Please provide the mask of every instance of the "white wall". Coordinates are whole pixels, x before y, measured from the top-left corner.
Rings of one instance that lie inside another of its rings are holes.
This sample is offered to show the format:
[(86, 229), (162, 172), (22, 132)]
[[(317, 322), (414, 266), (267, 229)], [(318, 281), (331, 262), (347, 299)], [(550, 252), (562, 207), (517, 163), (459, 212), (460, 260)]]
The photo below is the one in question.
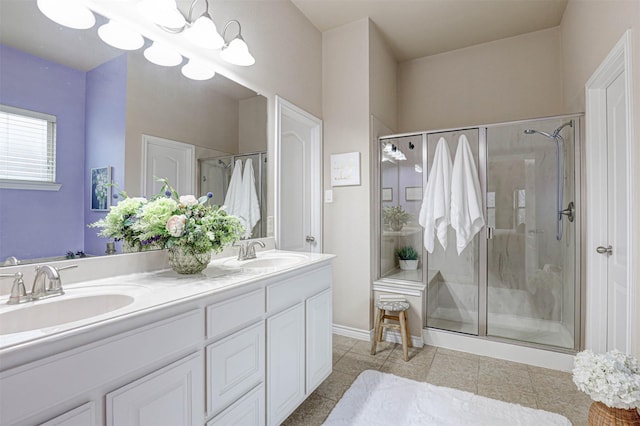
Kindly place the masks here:
[[(640, 179), (640, 2), (636, 0), (601, 1), (583, 0), (570, 0), (564, 14), (561, 26), (563, 62), (564, 108), (566, 112), (585, 109), (585, 84), (596, 69), (627, 29), (633, 29), (632, 52), (633, 97), (635, 137), (633, 167), (633, 180), (637, 185)], [(631, 237), (634, 253), (632, 260), (633, 276), (632, 281), (635, 285), (635, 317), (636, 333), (634, 345), (634, 355), (640, 357), (640, 339), (638, 335), (640, 320), (640, 196), (636, 195), (633, 222), (636, 226), (635, 233)]]
[(338, 255), (333, 262), (333, 284), (334, 324), (360, 330), (369, 330), (371, 280), (370, 275), (370, 231), (369, 208), (370, 204), (369, 161), (369, 19), (364, 19), (323, 33), (323, 104), (324, 132), (324, 189), (330, 189), (330, 154), (358, 151), (361, 156), (361, 186), (333, 187), (333, 203), (324, 204), (324, 251)]
[(561, 57), (559, 27), (545, 30), (400, 63), (398, 71), (398, 123), (400, 132), (450, 128), (561, 114), (562, 108)]

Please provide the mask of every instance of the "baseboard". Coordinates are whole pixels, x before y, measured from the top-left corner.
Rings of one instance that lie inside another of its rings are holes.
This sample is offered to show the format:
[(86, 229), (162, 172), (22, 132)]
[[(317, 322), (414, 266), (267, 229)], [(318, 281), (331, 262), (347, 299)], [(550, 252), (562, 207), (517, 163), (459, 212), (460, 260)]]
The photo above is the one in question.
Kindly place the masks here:
[(423, 329), (423, 337), (425, 344), (480, 355), (546, 368), (564, 371), (571, 371), (573, 367), (574, 356), (572, 354), (556, 352), (552, 351), (495, 341), (492, 340), (432, 329)]
[[(387, 342), (398, 343), (402, 343), (402, 341), (400, 333), (394, 330), (385, 330), (383, 334), (383, 340)], [(422, 336), (415, 336), (411, 335), (411, 340), (413, 347), (420, 347), (424, 346), (424, 341)], [(371, 338), (373, 338), (373, 330), (371, 330)]]
[(354, 328), (335, 324), (333, 324), (332, 331), (334, 334), (366, 341), (371, 341), (370, 339), (371, 335), (369, 331)]

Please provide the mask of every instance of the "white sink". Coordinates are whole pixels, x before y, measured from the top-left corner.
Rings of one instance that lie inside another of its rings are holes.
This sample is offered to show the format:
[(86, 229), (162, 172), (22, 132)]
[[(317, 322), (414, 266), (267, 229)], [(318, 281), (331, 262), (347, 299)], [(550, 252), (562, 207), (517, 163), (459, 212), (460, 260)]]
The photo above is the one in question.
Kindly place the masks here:
[(0, 313), (0, 335), (9, 334), (41, 329), (76, 321), (104, 314), (124, 307), (132, 303), (135, 299), (131, 296), (120, 294), (99, 294), (72, 298), (66, 298), (62, 296), (42, 301), (30, 302), (13, 310)]
[(258, 254), (258, 257), (254, 259), (244, 261), (240, 261), (236, 259), (230, 259), (223, 262), (224, 267), (236, 269), (236, 268), (254, 270), (263, 270), (267, 269), (269, 270), (285, 268), (302, 262), (308, 257), (303, 254), (298, 255), (296, 254), (289, 253), (285, 254), (270, 254), (262, 255)]

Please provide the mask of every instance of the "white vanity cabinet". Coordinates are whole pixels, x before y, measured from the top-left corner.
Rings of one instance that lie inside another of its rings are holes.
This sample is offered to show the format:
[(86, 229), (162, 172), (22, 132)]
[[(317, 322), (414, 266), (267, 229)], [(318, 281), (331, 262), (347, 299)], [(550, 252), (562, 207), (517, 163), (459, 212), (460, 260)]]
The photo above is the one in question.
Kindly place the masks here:
[[(242, 425), (249, 426), (279, 425), (332, 371), (331, 331), (332, 323), (331, 268), (326, 257), (321, 262), (250, 280), (224, 289), (173, 302), (128, 318), (115, 318), (97, 327), (12, 352), (10, 358), (0, 351), (0, 425), (94, 426), (159, 426), (163, 425), (200, 426)], [(30, 360), (21, 365), (22, 355)]]
[(290, 415), (304, 399), (310, 395), (332, 371), (332, 347), (331, 327), (332, 321), (331, 268), (322, 268), (267, 286), (267, 424), (271, 426), (278, 425)]

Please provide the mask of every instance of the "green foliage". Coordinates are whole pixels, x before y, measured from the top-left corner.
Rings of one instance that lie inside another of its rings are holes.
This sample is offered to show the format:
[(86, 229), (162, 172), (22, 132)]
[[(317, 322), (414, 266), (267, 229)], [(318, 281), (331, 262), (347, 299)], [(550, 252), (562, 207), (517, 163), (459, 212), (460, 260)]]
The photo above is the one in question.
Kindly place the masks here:
[(419, 255), (418, 254), (414, 248), (410, 246), (405, 246), (407, 247), (401, 247), (396, 250), (396, 254), (400, 260), (417, 260)]
[(399, 204), (398, 206), (392, 206), (384, 208), (382, 212), (383, 221), (385, 224), (389, 224), (393, 226), (402, 225), (406, 224), (412, 217), (412, 215), (404, 210)]
[(142, 198), (130, 198), (122, 191), (124, 198), (116, 206), (112, 206), (106, 217), (87, 226), (102, 228), (98, 235), (116, 240), (124, 240), (131, 246), (145, 247), (149, 245), (165, 248), (180, 246), (194, 253), (204, 253), (210, 251), (219, 252), (226, 246), (238, 240), (244, 231), (237, 217), (230, 215), (218, 206), (208, 203), (212, 193), (197, 199), (192, 195), (181, 196), (169, 184), (166, 179), (158, 179), (164, 184), (160, 192), (149, 200)]

